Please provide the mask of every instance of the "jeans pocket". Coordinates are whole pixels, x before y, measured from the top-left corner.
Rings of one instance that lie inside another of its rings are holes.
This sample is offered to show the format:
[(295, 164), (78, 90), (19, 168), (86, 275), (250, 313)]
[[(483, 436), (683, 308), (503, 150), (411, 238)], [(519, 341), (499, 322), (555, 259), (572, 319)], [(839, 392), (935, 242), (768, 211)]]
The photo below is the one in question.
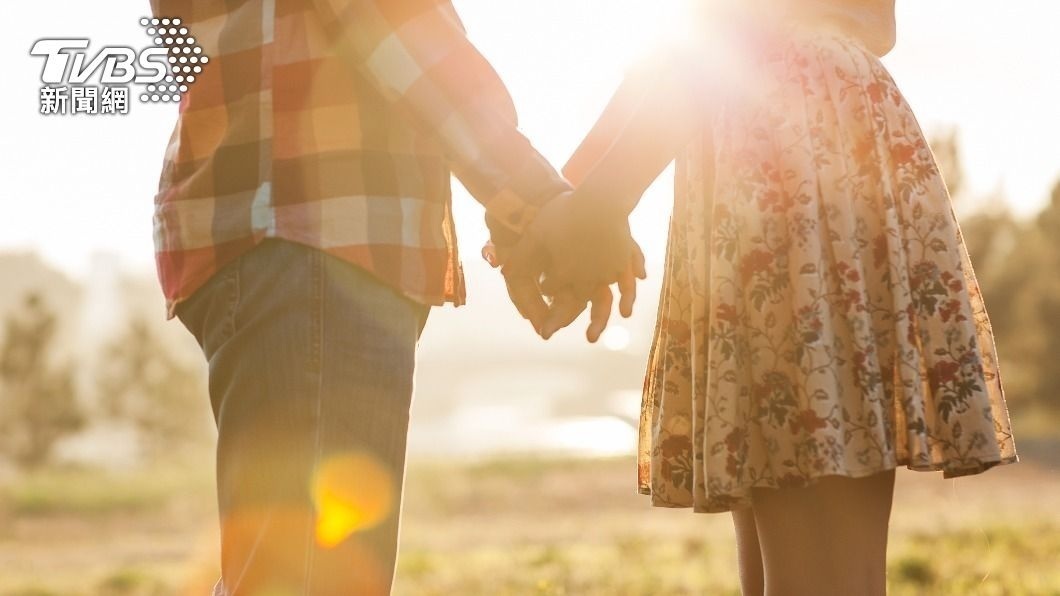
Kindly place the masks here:
[(224, 267), (190, 297), (176, 307), (176, 316), (196, 339), (207, 358), (222, 344), (234, 335), (236, 311), (239, 300), (239, 268), (241, 257)]

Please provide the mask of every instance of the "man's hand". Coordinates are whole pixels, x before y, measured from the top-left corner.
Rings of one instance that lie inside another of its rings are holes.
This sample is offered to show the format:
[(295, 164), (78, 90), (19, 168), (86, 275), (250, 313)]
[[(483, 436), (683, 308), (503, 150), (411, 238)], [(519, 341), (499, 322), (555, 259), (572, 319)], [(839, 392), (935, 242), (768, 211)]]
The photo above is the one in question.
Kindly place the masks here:
[[(510, 272), (504, 273), (502, 268), (503, 275), (510, 300), (522, 317), (530, 322), (536, 332), (540, 335), (549, 313), (549, 307), (540, 289), (539, 278), (529, 275), (517, 275)], [(509, 252), (509, 248), (497, 246), (491, 240), (482, 248), (481, 255), (495, 269), (503, 267), (507, 260)]]
[(529, 321), (539, 335), (543, 334), (543, 328), (549, 318), (549, 307), (542, 294), (537, 280), (531, 277), (521, 277), (505, 275), (505, 281), (510, 300), (523, 318)]
[(575, 192), (560, 196), (543, 206), (520, 241), (512, 248), (503, 265), (505, 274), (520, 277), (526, 276), (542, 279), (542, 292), (547, 296), (557, 296), (569, 292), (578, 300), (589, 301), (600, 286), (615, 283), (627, 268), (634, 243), (630, 235), (627, 218), (601, 209), (593, 202)]
[[(601, 284), (592, 291), (588, 299), (580, 298), (572, 291), (563, 291), (555, 296), (550, 306), (544, 300), (538, 277), (515, 275), (509, 270), (504, 275), (510, 299), (523, 317), (531, 322), (537, 333), (547, 340), (556, 332), (572, 324), (591, 302), (590, 324), (586, 334), (588, 341), (595, 343), (607, 327), (613, 304), (613, 294), (608, 284)], [(636, 281), (646, 279), (644, 256), (639, 246), (632, 241), (633, 252), (617, 281), (620, 296), (619, 311), (624, 318), (631, 317), (636, 299)], [(509, 251), (489, 243), (482, 250), (483, 258), (495, 268), (502, 268), (508, 261)]]

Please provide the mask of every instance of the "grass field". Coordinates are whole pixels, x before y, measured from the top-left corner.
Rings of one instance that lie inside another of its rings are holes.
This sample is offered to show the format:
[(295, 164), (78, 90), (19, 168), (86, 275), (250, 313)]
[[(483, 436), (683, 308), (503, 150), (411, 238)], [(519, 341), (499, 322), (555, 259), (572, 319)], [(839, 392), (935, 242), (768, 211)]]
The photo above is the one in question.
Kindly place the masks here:
[[(727, 516), (652, 509), (632, 491), (635, 467), (629, 458), (601, 460), (543, 461), (529, 459), (468, 463), (414, 463), (409, 469), (397, 596), (547, 595), (670, 596), (689, 594), (738, 594), (731, 524)], [(0, 594), (7, 596), (84, 595), (206, 595), (216, 575), (216, 536), (209, 465), (111, 476), (72, 471), (38, 474), (0, 492)], [(994, 470), (978, 477), (946, 481), (935, 475), (900, 472), (892, 525), (889, 570), (890, 594), (1060, 595), (1060, 470), (1053, 445), (1042, 446), (1020, 465)]]

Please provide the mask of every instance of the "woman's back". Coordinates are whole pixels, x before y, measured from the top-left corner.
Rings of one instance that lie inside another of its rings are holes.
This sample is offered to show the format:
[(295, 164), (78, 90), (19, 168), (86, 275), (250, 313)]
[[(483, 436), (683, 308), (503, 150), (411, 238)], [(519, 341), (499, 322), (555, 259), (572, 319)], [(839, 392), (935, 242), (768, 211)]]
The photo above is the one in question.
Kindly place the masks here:
[(705, 4), (709, 11), (726, 13), (751, 14), (760, 19), (788, 21), (792, 20), (809, 23), (834, 24), (849, 34), (858, 38), (872, 51), (880, 57), (894, 48), (896, 34), (895, 11), (895, 0), (708, 0)]
[(863, 40), (867, 47), (881, 57), (892, 49), (895, 43), (896, 33), (895, 10), (895, 0), (794, 0), (796, 4), (803, 5), (802, 9), (808, 11), (813, 18), (836, 21), (842, 27)]

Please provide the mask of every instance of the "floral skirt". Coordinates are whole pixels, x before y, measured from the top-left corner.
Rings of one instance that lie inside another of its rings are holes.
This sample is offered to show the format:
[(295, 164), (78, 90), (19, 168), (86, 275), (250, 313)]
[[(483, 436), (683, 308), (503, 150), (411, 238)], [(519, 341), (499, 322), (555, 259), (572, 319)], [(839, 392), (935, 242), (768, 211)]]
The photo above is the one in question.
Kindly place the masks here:
[(715, 513), (749, 505), (752, 488), (802, 487), (823, 476), (862, 477), (903, 466), (916, 470), (941, 470), (947, 477), (974, 474), (1017, 459), (999, 375), (991, 327), (944, 182), (915, 117), (880, 60), (855, 41), (833, 33), (806, 31), (773, 38), (743, 52), (745, 77), (712, 102), (704, 133), (680, 159), (660, 313), (645, 386), (639, 445), (639, 486), (655, 505)]

